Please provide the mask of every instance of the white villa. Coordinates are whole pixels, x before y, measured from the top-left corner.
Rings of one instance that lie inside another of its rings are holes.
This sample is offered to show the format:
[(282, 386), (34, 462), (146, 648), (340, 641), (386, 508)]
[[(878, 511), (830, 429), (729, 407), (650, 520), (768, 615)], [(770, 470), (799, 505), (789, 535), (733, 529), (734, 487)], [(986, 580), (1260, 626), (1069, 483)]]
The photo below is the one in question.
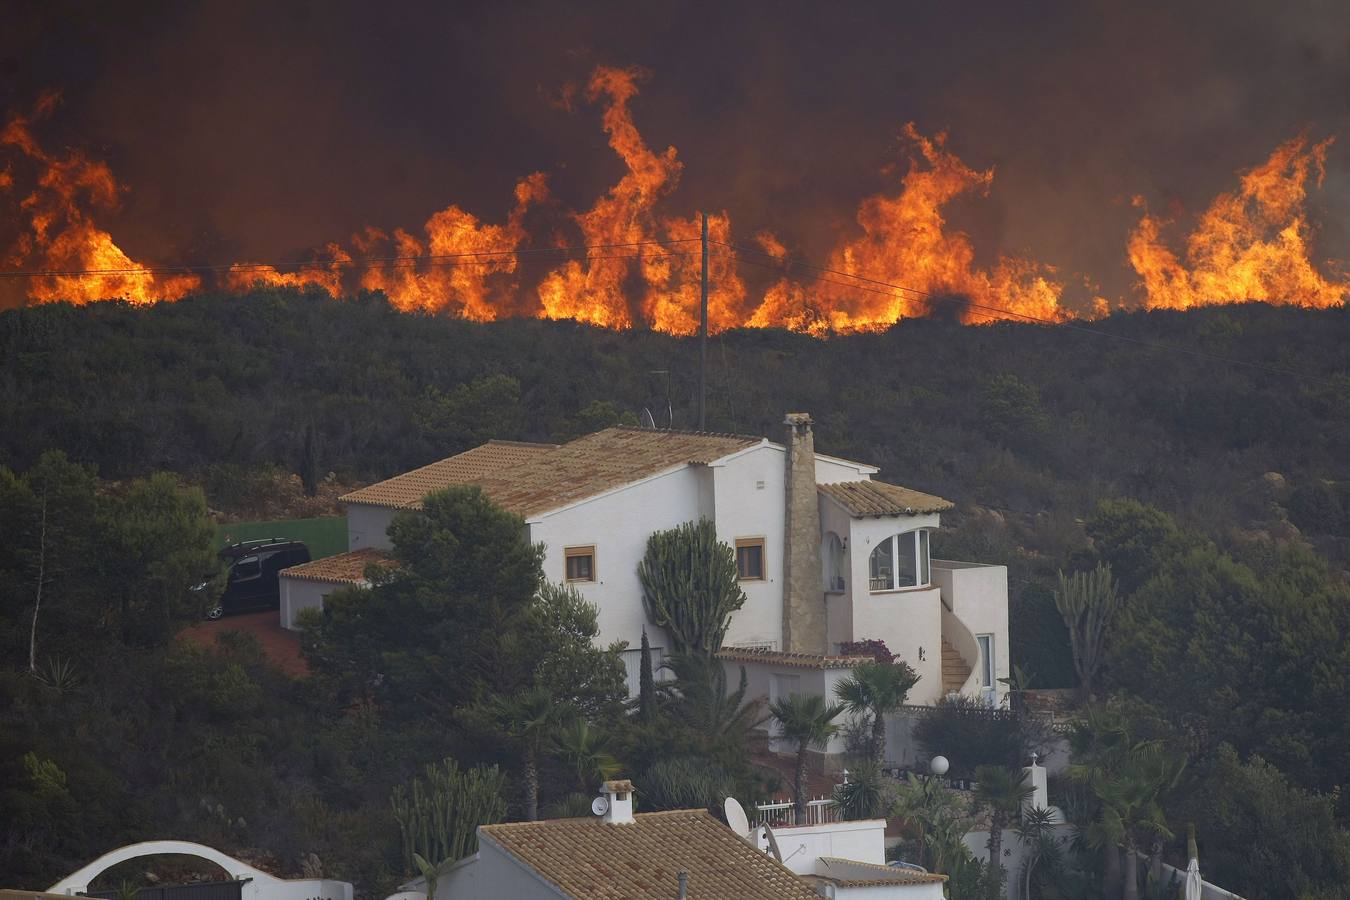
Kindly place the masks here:
[(828, 693), (862, 658), (841, 654), (842, 643), (878, 638), (922, 676), (909, 701), (927, 705), (954, 691), (1001, 703), (1009, 664), (1006, 568), (930, 558), (930, 536), (952, 502), (875, 479), (877, 466), (815, 453), (811, 417), (798, 413), (786, 416), (783, 444), (759, 437), (614, 427), (559, 445), (495, 441), (345, 495), (350, 552), (285, 570), (281, 579), (281, 623), (293, 628), (300, 609), (322, 605), (324, 595), (344, 585), (363, 582), (365, 568), (391, 548), (387, 529), (398, 512), (418, 509), (425, 494), (457, 484), (477, 484), (495, 503), (525, 519), (527, 540), (544, 544), (546, 577), (572, 584), (599, 609), (600, 642), (626, 641), (630, 690), (636, 692), (640, 636), (646, 628), (658, 666), (664, 633), (646, 616), (637, 569), (650, 534), (705, 517), (713, 522), (720, 538), (735, 548), (747, 604), (732, 617), (722, 656), (734, 679), (744, 665), (757, 696), (807, 692)]

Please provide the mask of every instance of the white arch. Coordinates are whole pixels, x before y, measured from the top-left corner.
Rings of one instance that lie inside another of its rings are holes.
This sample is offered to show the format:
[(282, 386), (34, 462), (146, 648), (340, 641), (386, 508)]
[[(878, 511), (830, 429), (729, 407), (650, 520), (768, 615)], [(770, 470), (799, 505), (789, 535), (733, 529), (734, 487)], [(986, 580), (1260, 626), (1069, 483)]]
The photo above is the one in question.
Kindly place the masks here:
[(190, 842), (174, 840), (160, 840), (143, 842), (125, 846), (107, 853), (63, 879), (48, 889), (48, 893), (76, 894), (86, 892), (94, 879), (112, 866), (135, 858), (168, 854), (187, 855), (206, 860), (220, 866), (234, 880), (251, 879), (254, 883), (282, 881), (277, 878), (208, 846)]

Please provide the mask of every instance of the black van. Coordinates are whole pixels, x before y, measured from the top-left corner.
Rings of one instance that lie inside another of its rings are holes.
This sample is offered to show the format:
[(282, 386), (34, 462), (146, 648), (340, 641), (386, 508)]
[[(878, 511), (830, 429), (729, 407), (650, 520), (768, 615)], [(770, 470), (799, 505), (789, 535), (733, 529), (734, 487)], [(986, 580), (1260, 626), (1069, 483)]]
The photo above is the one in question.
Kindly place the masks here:
[(311, 555), (303, 542), (277, 538), (236, 543), (220, 551), (222, 563), (228, 572), (227, 585), (217, 604), (206, 613), (209, 619), (217, 619), (224, 615), (266, 609), (278, 609), (280, 604), (279, 572), (283, 569), (310, 561)]

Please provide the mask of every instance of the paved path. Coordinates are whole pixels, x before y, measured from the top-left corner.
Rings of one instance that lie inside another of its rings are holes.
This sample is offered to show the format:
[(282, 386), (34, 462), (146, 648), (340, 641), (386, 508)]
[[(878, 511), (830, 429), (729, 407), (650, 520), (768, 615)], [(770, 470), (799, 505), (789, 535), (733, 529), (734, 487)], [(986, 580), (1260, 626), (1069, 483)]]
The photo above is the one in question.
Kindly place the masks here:
[(298, 633), (282, 628), (279, 621), (279, 611), (272, 610), (261, 612), (229, 616), (214, 621), (206, 620), (186, 628), (177, 637), (210, 648), (215, 646), (218, 634), (224, 631), (236, 631), (248, 633), (255, 636), (269, 659), (285, 673), (294, 677), (303, 677), (310, 674), (306, 663), (301, 653)]

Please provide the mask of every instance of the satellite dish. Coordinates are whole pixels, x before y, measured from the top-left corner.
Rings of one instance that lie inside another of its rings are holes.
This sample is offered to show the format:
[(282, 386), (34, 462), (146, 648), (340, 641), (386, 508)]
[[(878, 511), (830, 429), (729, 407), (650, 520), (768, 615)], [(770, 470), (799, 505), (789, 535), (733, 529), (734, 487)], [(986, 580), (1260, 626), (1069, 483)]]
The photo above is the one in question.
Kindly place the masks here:
[(727, 797), (724, 802), (724, 810), (728, 826), (741, 837), (750, 839), (751, 831), (748, 818), (741, 804), (733, 797)]
[(639, 426), (644, 429), (652, 430), (656, 430), (657, 427), (650, 409), (644, 407), (639, 418)]
[(781, 863), (784, 863), (783, 855), (772, 829), (769, 825), (765, 824), (763, 827), (768, 842), (770, 854)]
[(605, 815), (609, 809), (609, 802), (607, 798), (603, 796), (598, 796), (592, 801), (591, 808), (594, 815), (599, 816)]

